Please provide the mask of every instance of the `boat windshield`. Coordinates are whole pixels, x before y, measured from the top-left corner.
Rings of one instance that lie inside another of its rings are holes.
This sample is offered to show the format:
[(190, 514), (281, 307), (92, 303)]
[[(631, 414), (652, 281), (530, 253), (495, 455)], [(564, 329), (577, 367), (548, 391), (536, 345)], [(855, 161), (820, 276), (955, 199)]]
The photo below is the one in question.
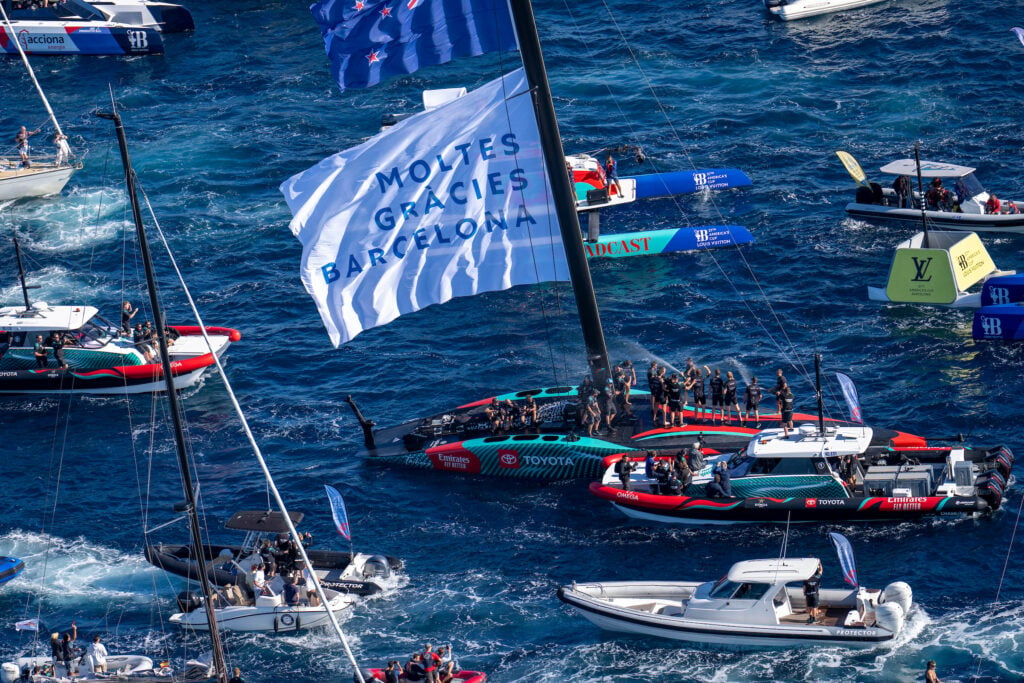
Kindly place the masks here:
[(958, 195), (962, 195), (962, 198), (972, 198), (987, 191), (972, 172), (958, 179), (955, 184)]
[(763, 597), (772, 586), (768, 584), (745, 582), (733, 582), (723, 577), (710, 592), (709, 597), (719, 599), (730, 599), (757, 600)]
[(793, 475), (804, 474), (821, 474), (826, 475), (830, 473), (828, 465), (822, 457), (785, 457), (781, 458), (763, 457), (758, 457), (750, 469), (751, 474)]
[(113, 326), (107, 321), (97, 314), (74, 333), (77, 343), (80, 347), (95, 349), (100, 348), (110, 341), (113, 336), (112, 332)]

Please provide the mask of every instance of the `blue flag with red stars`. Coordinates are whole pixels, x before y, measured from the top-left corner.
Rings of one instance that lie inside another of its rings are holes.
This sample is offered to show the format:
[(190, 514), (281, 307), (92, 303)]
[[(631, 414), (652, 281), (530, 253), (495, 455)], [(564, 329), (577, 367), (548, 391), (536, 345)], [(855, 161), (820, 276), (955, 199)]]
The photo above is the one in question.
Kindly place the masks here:
[(369, 87), (389, 78), (414, 72), (421, 67), (446, 63), (457, 58), (481, 55), (488, 52), (517, 50), (517, 45), (507, 0), (324, 0), (311, 6), (311, 11), (321, 29), (332, 72), (341, 89)]

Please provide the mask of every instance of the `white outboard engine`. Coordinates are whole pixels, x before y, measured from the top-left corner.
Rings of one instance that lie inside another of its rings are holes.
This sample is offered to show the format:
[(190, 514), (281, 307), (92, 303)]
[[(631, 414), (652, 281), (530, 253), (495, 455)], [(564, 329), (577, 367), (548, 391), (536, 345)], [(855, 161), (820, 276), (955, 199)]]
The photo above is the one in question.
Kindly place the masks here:
[(912, 591), (909, 585), (901, 581), (897, 581), (886, 586), (883, 592), (881, 600), (882, 603), (890, 604), (894, 603), (900, 606), (904, 615), (908, 614), (912, 604)]
[(901, 631), (905, 620), (905, 615), (898, 602), (880, 604), (876, 609), (875, 614), (875, 621), (878, 626), (891, 632), (896, 635)]
[(0, 665), (0, 683), (15, 683), (21, 674), (17, 664), (7, 662)]
[(390, 564), (385, 556), (375, 555), (370, 557), (364, 562), (362, 572), (363, 577), (367, 579), (375, 578), (386, 579), (390, 577), (391, 573)]

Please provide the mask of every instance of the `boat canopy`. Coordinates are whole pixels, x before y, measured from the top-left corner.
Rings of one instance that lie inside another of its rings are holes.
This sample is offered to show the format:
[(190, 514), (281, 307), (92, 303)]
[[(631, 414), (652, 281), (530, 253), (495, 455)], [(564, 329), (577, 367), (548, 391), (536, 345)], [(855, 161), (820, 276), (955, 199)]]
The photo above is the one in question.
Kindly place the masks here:
[(98, 309), (90, 306), (49, 306), (42, 302), (34, 302), (31, 309), (27, 310), (23, 306), (0, 308), (0, 330), (10, 332), (32, 332), (77, 331), (98, 313)]
[[(274, 533), (287, 533), (289, 529), (280, 511), (237, 511), (225, 525), (227, 529)], [(290, 511), (289, 515), (294, 525), (298, 525), (304, 517), (304, 513), (300, 512)]]
[(729, 581), (739, 583), (747, 582), (775, 584), (806, 580), (815, 574), (820, 563), (817, 558), (791, 558), (777, 559), (761, 559), (738, 562), (731, 567), (727, 576)]
[[(973, 173), (976, 169), (968, 167), (940, 162), (927, 161), (921, 160), (921, 176), (925, 178), (945, 178), (962, 177)], [(914, 159), (901, 159), (883, 166), (879, 171), (892, 175), (903, 175), (915, 177), (917, 173), (917, 164)]]

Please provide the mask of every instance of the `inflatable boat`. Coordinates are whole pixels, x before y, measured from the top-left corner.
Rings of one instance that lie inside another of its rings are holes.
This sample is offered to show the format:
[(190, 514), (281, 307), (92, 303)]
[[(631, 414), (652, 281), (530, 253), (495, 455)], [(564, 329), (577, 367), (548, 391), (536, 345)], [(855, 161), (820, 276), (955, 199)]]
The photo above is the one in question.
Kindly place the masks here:
[(19, 575), (25, 568), (24, 562), (20, 559), (15, 557), (0, 557), (0, 585), (4, 584)]
[(765, 0), (765, 6), (771, 14), (785, 21), (800, 19), (839, 11), (853, 9), (881, 2), (883, 0)]

